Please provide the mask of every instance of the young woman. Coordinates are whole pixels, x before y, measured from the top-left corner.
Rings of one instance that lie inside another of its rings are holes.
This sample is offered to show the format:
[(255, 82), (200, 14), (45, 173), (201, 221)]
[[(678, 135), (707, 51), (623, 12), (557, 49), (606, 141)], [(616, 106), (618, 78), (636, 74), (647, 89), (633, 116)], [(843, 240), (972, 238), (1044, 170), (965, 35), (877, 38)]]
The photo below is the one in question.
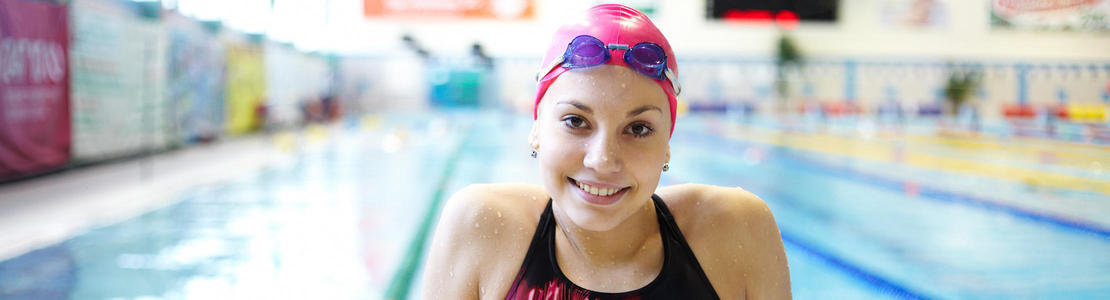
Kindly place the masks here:
[(609, 4), (596, 6), (558, 30), (544, 60), (546, 67), (540, 71), (532, 131), (528, 139), (541, 169), (543, 185), (497, 184), (470, 186), (456, 193), (444, 207), (428, 258), (422, 296), (433, 299), (785, 299), (791, 297), (786, 258), (779, 232), (769, 209), (761, 199), (743, 189), (689, 184), (657, 188), (661, 173), (668, 169), (669, 143), (675, 120), (675, 97), (678, 92), (677, 65), (667, 40), (645, 15), (626, 6)]

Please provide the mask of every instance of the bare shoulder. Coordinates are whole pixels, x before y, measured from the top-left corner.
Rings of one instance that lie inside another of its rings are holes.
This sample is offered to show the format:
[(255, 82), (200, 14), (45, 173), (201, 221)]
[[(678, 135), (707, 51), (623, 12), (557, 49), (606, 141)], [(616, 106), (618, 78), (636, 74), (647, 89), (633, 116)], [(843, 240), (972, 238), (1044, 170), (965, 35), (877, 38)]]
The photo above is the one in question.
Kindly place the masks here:
[(473, 227), (466, 227), (466, 232), (478, 234), (491, 234), (503, 223), (510, 225), (535, 225), (548, 202), (547, 192), (541, 186), (522, 184), (476, 184), (465, 187), (454, 194), (448, 201), (443, 210), (443, 216), (452, 216), (457, 221), (464, 221), (464, 223), (453, 223), (472, 225)]
[(761, 299), (771, 299), (790, 298), (789, 274), (784, 250), (780, 234), (772, 213), (767, 205), (760, 197), (739, 187), (726, 187), (692, 184), (685, 184), (660, 188), (657, 193), (663, 198), (674, 215), (675, 219), (714, 287), (724, 299), (754, 297)]
[(447, 299), (459, 299), (478, 298), (481, 291), (500, 291), (503, 284), (507, 288), (520, 265), (539, 218), (547, 202), (546, 192), (539, 186), (516, 184), (482, 184), (468, 186), (458, 191), (444, 204), (430, 248), (424, 274), (424, 295), (439, 295)]
[(671, 186), (661, 187), (657, 192), (671, 210), (685, 235), (700, 235), (704, 226), (707, 233), (719, 232), (717, 225), (741, 221), (749, 222), (759, 220), (774, 222), (773, 218), (766, 203), (756, 195), (739, 187), (725, 187), (696, 184), (683, 184)]

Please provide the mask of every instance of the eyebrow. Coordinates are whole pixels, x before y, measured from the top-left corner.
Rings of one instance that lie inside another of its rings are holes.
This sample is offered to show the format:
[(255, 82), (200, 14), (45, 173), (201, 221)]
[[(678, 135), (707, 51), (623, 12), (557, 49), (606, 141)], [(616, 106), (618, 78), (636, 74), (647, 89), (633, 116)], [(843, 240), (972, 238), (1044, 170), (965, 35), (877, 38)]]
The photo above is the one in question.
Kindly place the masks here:
[[(655, 110), (661, 113), (663, 113), (662, 109), (656, 106), (652, 105), (645, 105), (632, 110), (627, 114), (627, 117), (632, 117), (643, 113), (651, 110)], [(591, 108), (580, 102), (572, 100), (564, 100), (556, 103), (559, 104), (565, 104), (573, 106), (588, 113), (593, 114), (593, 110)]]
[(591, 114), (593, 113), (592, 109), (584, 104), (580, 102), (571, 100), (563, 100), (565, 101), (560, 101), (556, 103), (559, 104), (564, 104), (571, 105), (579, 109)]
[(662, 111), (659, 107), (651, 105), (645, 105), (638, 108), (634, 109), (629, 112), (627, 116), (630, 117), (643, 113), (650, 110), (655, 110), (661, 113), (662, 115)]

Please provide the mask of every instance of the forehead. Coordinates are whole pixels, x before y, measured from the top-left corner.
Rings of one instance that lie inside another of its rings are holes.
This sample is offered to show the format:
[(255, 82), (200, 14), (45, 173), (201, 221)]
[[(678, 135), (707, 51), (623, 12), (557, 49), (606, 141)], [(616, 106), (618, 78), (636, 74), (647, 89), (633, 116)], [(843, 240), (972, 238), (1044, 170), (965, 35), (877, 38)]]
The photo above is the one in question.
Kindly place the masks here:
[(611, 65), (601, 65), (594, 67), (570, 70), (560, 75), (549, 88), (541, 101), (541, 110), (552, 107), (558, 102), (564, 100), (573, 100), (584, 104), (602, 112), (610, 110), (619, 113), (624, 113), (626, 109), (650, 105), (657, 106), (665, 112), (669, 109), (668, 99), (666, 94), (657, 82), (626, 67)]

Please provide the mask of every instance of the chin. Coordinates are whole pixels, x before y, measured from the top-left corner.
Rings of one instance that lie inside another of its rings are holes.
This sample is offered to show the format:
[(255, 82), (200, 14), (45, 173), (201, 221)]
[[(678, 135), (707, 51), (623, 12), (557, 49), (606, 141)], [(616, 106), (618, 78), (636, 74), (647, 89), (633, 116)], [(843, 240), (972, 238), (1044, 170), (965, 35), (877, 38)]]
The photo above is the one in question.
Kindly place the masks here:
[(574, 193), (564, 193), (562, 200), (570, 200), (557, 203), (571, 222), (577, 227), (591, 231), (607, 231), (617, 227), (638, 209), (640, 208), (639, 201), (631, 201), (636, 196), (632, 193), (625, 193), (620, 199), (613, 203), (608, 205), (598, 205), (593, 203)]

